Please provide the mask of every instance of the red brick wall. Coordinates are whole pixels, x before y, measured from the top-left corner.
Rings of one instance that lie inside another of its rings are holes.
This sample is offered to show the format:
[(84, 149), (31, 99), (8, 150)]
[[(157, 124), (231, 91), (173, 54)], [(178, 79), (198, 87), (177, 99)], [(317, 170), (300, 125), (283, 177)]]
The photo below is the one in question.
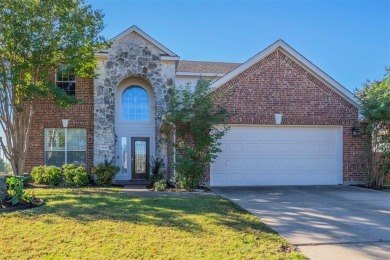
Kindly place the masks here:
[(37, 101), (35, 105), (35, 112), (31, 129), (29, 149), (27, 154), (25, 171), (30, 172), (33, 166), (44, 165), (44, 128), (62, 128), (62, 119), (69, 119), (68, 128), (85, 128), (87, 132), (87, 168), (90, 169), (93, 164), (93, 150), (94, 128), (94, 112), (93, 79), (78, 78), (76, 81), (76, 97), (82, 100), (81, 103), (73, 106), (68, 109), (60, 108), (53, 103), (52, 101), (48, 100)]
[(363, 142), (362, 138), (351, 136), (351, 127), (358, 123), (358, 109), (313, 75), (291, 59), (283, 51), (277, 50), (218, 88), (214, 93), (224, 93), (223, 98), (219, 99), (219, 103), (224, 105), (233, 115), (229, 120), (229, 124), (260, 124), (271, 125), (275, 124), (274, 113), (283, 113), (282, 125), (343, 125), (343, 173), (344, 181), (354, 181), (359, 180), (363, 177), (361, 167), (361, 158), (363, 147)]

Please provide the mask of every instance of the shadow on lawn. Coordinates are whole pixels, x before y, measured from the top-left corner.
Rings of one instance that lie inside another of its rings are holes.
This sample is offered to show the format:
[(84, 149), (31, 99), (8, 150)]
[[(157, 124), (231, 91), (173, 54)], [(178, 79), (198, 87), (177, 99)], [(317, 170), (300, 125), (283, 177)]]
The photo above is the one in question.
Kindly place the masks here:
[[(96, 221), (105, 219), (150, 225), (161, 227), (171, 227), (192, 233), (205, 232), (212, 232), (209, 230), (203, 230), (202, 225), (199, 221), (212, 221), (216, 225), (223, 225), (228, 227), (237, 231), (254, 232), (260, 231), (275, 234), (275, 232), (264, 224), (258, 221), (258, 219), (231, 202), (218, 196), (168, 196), (164, 195), (158, 196), (138, 196), (131, 194), (126, 194), (104, 190), (95, 190), (91, 191), (82, 189), (72, 189), (61, 193), (54, 190), (44, 195), (47, 206), (35, 210), (32, 214), (54, 214), (68, 218), (72, 218), (80, 222)], [(201, 215), (207, 218), (198, 218)]]

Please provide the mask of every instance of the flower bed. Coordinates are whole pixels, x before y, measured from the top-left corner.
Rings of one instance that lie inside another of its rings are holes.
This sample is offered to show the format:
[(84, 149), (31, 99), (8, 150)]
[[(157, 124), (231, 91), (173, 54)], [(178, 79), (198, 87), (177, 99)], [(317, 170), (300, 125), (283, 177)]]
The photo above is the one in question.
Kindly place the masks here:
[(40, 206), (44, 204), (43, 200), (30, 195), (25, 191), (24, 185), (24, 181), (26, 181), (27, 176), (21, 177), (23, 176), (7, 176), (1, 178), (0, 189), (1, 189), (0, 198), (0, 211), (10, 211), (28, 208), (33, 207)]

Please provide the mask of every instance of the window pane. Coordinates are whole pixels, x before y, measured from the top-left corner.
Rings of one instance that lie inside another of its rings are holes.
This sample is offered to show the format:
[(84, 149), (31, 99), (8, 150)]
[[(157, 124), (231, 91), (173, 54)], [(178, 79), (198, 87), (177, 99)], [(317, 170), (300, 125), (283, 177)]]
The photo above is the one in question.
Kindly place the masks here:
[(131, 121), (147, 121), (149, 118), (149, 98), (147, 92), (142, 88), (138, 86), (131, 86), (125, 90), (122, 95), (121, 116), (122, 120)]
[(122, 137), (121, 139), (122, 145), (121, 143), (122, 153), (122, 173), (127, 173), (128, 166), (128, 162), (127, 145), (127, 139), (126, 137)]
[(84, 151), (76, 151), (78, 152), (73, 151), (69, 151), (68, 153), (67, 151), (67, 163), (81, 164), (85, 165), (86, 163), (86, 152)]
[(61, 166), (65, 164), (65, 152), (63, 151), (46, 151), (45, 154), (45, 164), (48, 165), (52, 165), (61, 167)]
[(45, 150), (47, 151), (64, 150), (65, 148), (65, 133), (64, 129), (45, 129)]
[(146, 173), (146, 167), (147, 159), (146, 161), (147, 146), (147, 142), (145, 141), (135, 141), (134, 145), (135, 153), (133, 156), (135, 157), (134, 163), (134, 167), (135, 173), (140, 174)]
[(75, 96), (75, 74), (74, 69), (65, 66), (61, 66), (60, 68), (56, 70), (56, 83), (57, 87), (63, 89), (68, 95)]
[(86, 149), (86, 129), (68, 129), (67, 132), (67, 147), (68, 151), (85, 151)]
[(69, 129), (59, 128), (57, 129), (53, 128), (49, 128), (44, 130), (45, 138), (45, 164), (48, 165), (62, 166), (64, 164), (69, 163), (73, 163), (86, 164), (86, 129)]

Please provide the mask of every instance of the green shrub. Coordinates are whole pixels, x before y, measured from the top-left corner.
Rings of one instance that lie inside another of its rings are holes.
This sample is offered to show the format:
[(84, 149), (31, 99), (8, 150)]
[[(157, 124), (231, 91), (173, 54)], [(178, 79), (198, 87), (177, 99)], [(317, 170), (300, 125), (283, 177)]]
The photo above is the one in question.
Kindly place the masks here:
[(146, 187), (150, 188), (154, 188), (154, 183), (163, 179), (164, 179), (164, 162), (162, 158), (156, 158), (152, 157), (151, 159), (150, 168), (150, 173), (149, 178), (150, 182), (148, 186)]
[(85, 186), (89, 184), (89, 179), (87, 173), (78, 173), (73, 179), (73, 184), (74, 182), (75, 186)]
[(7, 195), (6, 193), (7, 201), (12, 202), (12, 206), (13, 205), (20, 203), (29, 203), (31, 199), (32, 198), (25, 193), (23, 176), (22, 178), (14, 176), (11, 176), (6, 178), (7, 190)]
[(205, 173), (209, 164), (215, 160), (221, 151), (220, 147), (220, 140), (228, 130), (227, 120), (231, 115), (224, 106), (226, 104), (218, 104), (221, 95), (210, 95), (212, 81), (200, 79), (193, 89), (188, 83), (186, 87), (173, 88), (173, 92), (169, 99), (168, 106), (166, 113), (166, 122), (176, 126), (176, 135), (181, 141), (175, 143), (176, 153), (176, 159), (174, 163), (177, 179), (177, 184), (182, 188), (190, 190), (198, 187), (206, 177)]
[(65, 179), (60, 185), (60, 186), (65, 187), (75, 186), (74, 185), (74, 183), (72, 181), (68, 180)]
[(54, 185), (59, 185), (62, 181), (62, 172), (61, 168), (54, 166), (37, 166), (32, 169), (31, 176), (35, 183), (39, 184)]
[(21, 176), (15, 176), (15, 177), (20, 179), (22, 180), (24, 185), (26, 185), (30, 180), (31, 182), (32, 178), (30, 174), (28, 173), (23, 173), (23, 175)]
[(164, 164), (164, 160), (162, 158), (156, 157), (151, 157), (151, 168), (151, 176), (163, 175)]
[(176, 173), (176, 182), (180, 188), (188, 190), (192, 190), (198, 187), (204, 178), (204, 174), (206, 169), (206, 162), (209, 160), (203, 155), (199, 155), (191, 148), (185, 147), (180, 150), (181, 153), (176, 155), (176, 161), (175, 165)]
[(98, 165), (94, 167), (93, 166), (91, 173), (95, 175), (96, 175), (96, 184), (102, 186), (108, 186), (112, 184), (113, 179), (118, 172), (119, 172), (120, 168), (112, 164), (106, 163), (102, 163)]
[(36, 166), (32, 168), (31, 175), (33, 181), (38, 184), (42, 184), (43, 182), (43, 178), (45, 174), (46, 168), (46, 166)]
[(25, 185), (32, 180), (32, 178), (30, 174), (26, 172), (27, 173), (25, 173), (21, 176), (23, 176), (23, 181), (24, 185)]
[(164, 191), (167, 187), (167, 181), (165, 179), (161, 179), (163, 180), (156, 181), (153, 186), (154, 186), (154, 190), (157, 191)]
[(45, 173), (46, 177), (46, 181), (44, 181), (48, 184), (55, 185), (59, 185), (62, 181), (62, 171), (60, 167), (54, 166), (47, 166), (46, 169)]
[(66, 164), (62, 166), (64, 177), (65, 175), (65, 179), (70, 180), (72, 180), (74, 176), (74, 171), (77, 167), (76, 165), (72, 164)]
[(79, 186), (83, 186), (88, 185), (89, 181), (88, 175), (85, 166), (81, 165), (79, 166), (72, 164), (67, 164), (62, 167), (66, 182), (66, 186), (73, 186), (71, 185)]

